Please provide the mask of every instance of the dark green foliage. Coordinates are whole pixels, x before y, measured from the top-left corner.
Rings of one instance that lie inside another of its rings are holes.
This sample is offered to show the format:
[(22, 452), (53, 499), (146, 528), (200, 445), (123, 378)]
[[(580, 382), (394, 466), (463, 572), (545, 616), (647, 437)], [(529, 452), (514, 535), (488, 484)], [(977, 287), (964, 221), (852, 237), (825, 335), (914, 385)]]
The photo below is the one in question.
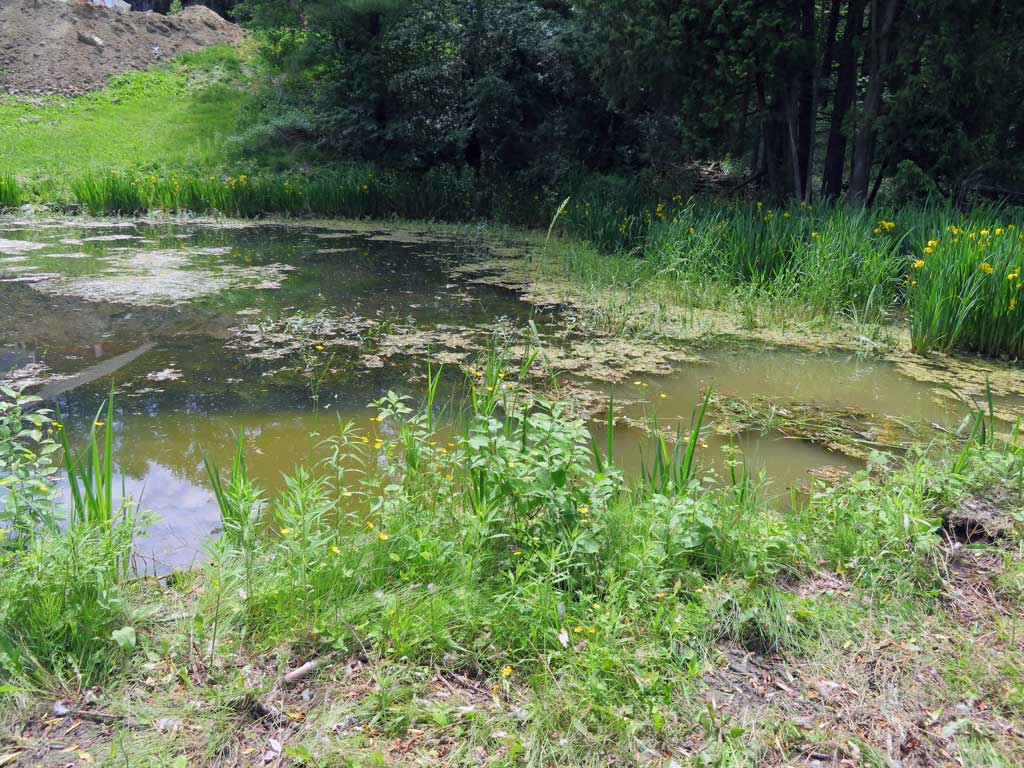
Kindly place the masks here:
[(408, 169), (423, 170), (441, 165), (464, 166), (496, 176), (529, 170), (546, 179), (579, 164), (607, 164), (616, 160), (611, 131), (614, 117), (604, 109), (604, 98), (589, 77), (583, 59), (585, 42), (565, 3), (478, 2), (410, 2), (306, 3), (302, 16), (290, 14), (277, 3), (251, 0), (241, 8), (266, 40), (268, 51), (285, 75), (263, 93), (261, 114), (251, 132), (265, 141), (302, 141), (334, 156), (375, 161)]
[(960, 0), (687, 0), (670, 4), (651, 0), (528, 0), (441, 0), (358, 0), (283, 4), (270, 0), (248, 0), (238, 10), (263, 41), (265, 53), (281, 72), (264, 87), (246, 139), (260, 152), (283, 143), (303, 145), (319, 154), (420, 171), (443, 166), (466, 167), (488, 179), (540, 186), (561, 182), (580, 171), (653, 167), (663, 174), (696, 160), (724, 158), (776, 195), (810, 200), (817, 192), (871, 203), (902, 166), (892, 199), (923, 194), (1013, 196), (1022, 179), (1021, 110), (1016, 96), (1024, 86), (1024, 63), (1017, 32), (1024, 23), (1024, 7), (1006, 3), (979, 4)]

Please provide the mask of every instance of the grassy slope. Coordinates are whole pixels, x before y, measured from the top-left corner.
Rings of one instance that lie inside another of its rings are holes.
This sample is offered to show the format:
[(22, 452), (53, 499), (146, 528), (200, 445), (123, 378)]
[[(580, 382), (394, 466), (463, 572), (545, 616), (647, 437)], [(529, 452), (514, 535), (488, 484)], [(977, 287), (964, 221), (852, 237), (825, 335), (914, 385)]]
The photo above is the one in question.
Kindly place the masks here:
[(53, 97), (0, 97), (0, 168), (29, 181), (52, 181), (59, 184), (73, 174), (133, 168), (207, 169), (220, 167), (227, 150), (226, 144), (236, 126), (238, 114), (248, 101), (246, 68), (248, 57), (243, 51), (225, 46), (183, 55), (161, 69), (117, 75), (103, 91), (72, 99)]

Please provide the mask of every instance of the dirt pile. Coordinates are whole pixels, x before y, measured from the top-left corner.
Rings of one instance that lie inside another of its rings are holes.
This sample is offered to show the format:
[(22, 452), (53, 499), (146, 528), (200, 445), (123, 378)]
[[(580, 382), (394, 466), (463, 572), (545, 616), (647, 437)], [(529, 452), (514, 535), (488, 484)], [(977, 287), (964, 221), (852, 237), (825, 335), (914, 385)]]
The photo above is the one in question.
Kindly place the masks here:
[(195, 50), (212, 45), (237, 41), (244, 37), (244, 31), (204, 6), (190, 6), (177, 16), (164, 16), (156, 13), (119, 11), (82, 0), (0, 0), (0, 87), (5, 93), (75, 95), (103, 87), (109, 76), (124, 71), (152, 67), (182, 52)]

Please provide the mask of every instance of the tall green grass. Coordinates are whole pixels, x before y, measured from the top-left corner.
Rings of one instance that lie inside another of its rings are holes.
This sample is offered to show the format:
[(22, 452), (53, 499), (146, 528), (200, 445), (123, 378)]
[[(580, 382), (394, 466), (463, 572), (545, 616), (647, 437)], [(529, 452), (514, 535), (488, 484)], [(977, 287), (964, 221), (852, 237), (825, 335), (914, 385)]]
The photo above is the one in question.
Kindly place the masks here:
[(692, 282), (756, 287), (765, 295), (780, 297), (817, 315), (848, 314), (862, 320), (893, 319), (909, 313), (913, 347), (918, 352), (962, 350), (1017, 359), (1024, 357), (1024, 309), (1021, 274), (1024, 264), (1024, 237), (1020, 212), (986, 206), (966, 212), (943, 206), (877, 211), (839, 204), (772, 206), (759, 202), (684, 199), (678, 196), (648, 199), (644, 208), (632, 209), (618, 200), (577, 200), (562, 219), (565, 231), (608, 252), (632, 251), (646, 267), (649, 276)]
[(102, 175), (84, 175), (71, 180), (70, 187), (74, 198), (85, 210), (94, 215), (139, 213), (154, 210), (173, 212), (212, 213), (241, 217), (252, 217), (271, 214), (305, 216), (369, 217), (384, 218), (396, 216), (413, 219), (462, 220), (479, 215), (483, 204), (465, 176), (437, 173), (427, 184), (399, 174), (356, 171), (299, 179), (277, 176), (254, 177), (244, 174), (225, 176), (143, 173), (113, 171)]
[(22, 204), (23, 200), (23, 195), (19, 184), (12, 174), (6, 173), (0, 173), (0, 211), (8, 210), (16, 208)]
[(1014, 223), (998, 223), (1000, 219), (975, 216), (943, 227), (928, 228), (928, 238), (918, 249), (905, 277), (914, 349), (922, 354), (935, 350), (947, 352), (957, 348), (989, 355), (1002, 355), (1024, 360), (1024, 235)]
[[(45, 408), (24, 415), (29, 433), (8, 434), (0, 427), (0, 486), (13, 476), (15, 489), (32, 484), (38, 491), (30, 498), (36, 506), (49, 505), (36, 513), (36, 526), (19, 525), (11, 538), (0, 528), (0, 672), (0, 683), (9, 682), (19, 687), (74, 691), (102, 682), (121, 662), (134, 630), (126, 627), (129, 613), (126, 597), (138, 513), (123, 499), (115, 506), (113, 491), (113, 398), (95, 419), (107, 418), (102, 438), (93, 425), (83, 452), (74, 453), (60, 421), (51, 417)], [(4, 459), (13, 443), (16, 454), (24, 455), (26, 438), (41, 446), (36, 452), (44, 457), (56, 452), (52, 432), (58, 432), (72, 502), (60, 526), (49, 522), (60, 517), (49, 463), (29, 462), (14, 466)], [(39, 401), (26, 396), (11, 398), (6, 390), (0, 397), (0, 404), (16, 402), (31, 406)]]

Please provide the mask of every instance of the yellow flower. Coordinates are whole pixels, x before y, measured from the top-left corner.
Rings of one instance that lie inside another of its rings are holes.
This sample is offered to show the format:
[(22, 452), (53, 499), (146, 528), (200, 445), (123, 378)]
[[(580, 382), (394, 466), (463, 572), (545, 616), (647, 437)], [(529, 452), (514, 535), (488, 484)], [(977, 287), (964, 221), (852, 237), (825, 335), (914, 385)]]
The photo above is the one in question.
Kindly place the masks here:
[(919, 259), (912, 264), (913, 269), (920, 269), (924, 267), (925, 266), (925, 262), (923, 259)]
[(1016, 280), (1020, 275), (1020, 271), (1018, 270), (1013, 271), (1015, 272), (1010, 273), (1006, 278), (1010, 281)]
[(580, 505), (578, 509), (579, 514), (584, 516), (589, 514), (590, 510), (589, 505)]
[(39, 492), (44, 493), (44, 494), (49, 492), (51, 490), (45, 485), (39, 485), (38, 488)]
[(816, 231), (812, 231), (810, 234), (811, 238), (815, 239), (819, 239), (821, 234)]
[(321, 344), (317, 344), (316, 346), (315, 344), (315, 349), (319, 351), (323, 351), (324, 350), (324, 346)]
[(980, 230), (980, 236), (985, 237), (989, 236), (990, 232), (988, 229), (982, 229), (984, 230)]
[(932, 254), (934, 249), (931, 247), (926, 247), (923, 249), (925, 254)]
[(1012, 298), (1011, 299), (1009, 305), (1009, 310), (1012, 311), (1016, 310), (1017, 305), (1017, 301), (1016, 297)]
[(789, 212), (785, 212), (783, 215), (783, 217), (788, 219), (789, 217), (790, 219), (791, 215)]
[(375, 527), (375, 523), (371, 520), (367, 520), (366, 525), (368, 529), (374, 529)]
[(341, 553), (341, 552), (340, 548), (336, 545), (331, 545), (330, 550), (333, 554), (337, 555)]
[(659, 395), (660, 399), (667, 399), (668, 395), (664, 393), (660, 393)]
[(933, 248), (938, 245), (938, 241), (936, 240), (929, 240), (927, 243), (927, 247), (932, 248)]
[(995, 230), (995, 234), (996, 236), (1000, 236), (1004, 233), (1004, 229), (1002, 228), (996, 228)]
[(512, 553), (513, 556), (520, 556), (522, 555), (522, 551), (520, 550), (514, 550)]
[(378, 539), (381, 541), (386, 541), (390, 538), (389, 536), (386, 532), (382, 531), (378, 534)]
[(513, 668), (509, 665), (505, 665), (501, 671), (501, 677), (507, 678), (511, 676), (513, 672)]
[(286, 527), (280, 529), (280, 534), (283, 536), (287, 536), (290, 534), (292, 529)]
[(383, 442), (380, 440), (376, 440), (374, 443), (374, 449), (379, 449), (383, 446)]
[(97, 421), (93, 423), (97, 427), (103, 427), (105, 424), (105, 422), (101, 421)]
[(988, 274), (992, 274), (994, 270), (990, 263), (986, 261), (981, 263), (980, 268), (984, 273)]
[(577, 625), (577, 626), (573, 628), (573, 632), (578, 634), (583, 632), (585, 628), (581, 625)]

